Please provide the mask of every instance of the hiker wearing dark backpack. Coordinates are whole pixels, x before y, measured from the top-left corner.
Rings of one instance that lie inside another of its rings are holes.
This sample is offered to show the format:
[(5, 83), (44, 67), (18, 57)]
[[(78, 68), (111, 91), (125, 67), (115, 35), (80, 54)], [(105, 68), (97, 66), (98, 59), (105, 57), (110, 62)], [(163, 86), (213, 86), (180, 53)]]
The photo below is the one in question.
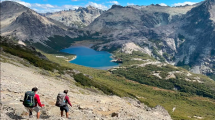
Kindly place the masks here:
[(41, 108), (42, 106), (43, 108), (44, 104), (41, 104), (39, 95), (35, 93), (39, 90), (37, 89), (39, 88), (35, 87), (31, 89), (33, 90), (31, 91), (27, 91), (25, 94), (25, 95), (24, 99), (23, 104), (29, 112), (29, 117), (31, 118), (32, 116), (33, 118), (32, 113), (34, 110), (37, 114), (37, 119), (39, 119), (40, 115), (40, 110), (38, 106), (37, 107), (37, 103)]
[(64, 90), (64, 92), (63, 93), (59, 93), (57, 97), (56, 106), (60, 107), (61, 113), (61, 117), (63, 117), (63, 111), (67, 112), (66, 113), (66, 118), (70, 118), (67, 116), (69, 116), (69, 112), (68, 114), (69, 110), (68, 103), (72, 108), (72, 103), (71, 105), (68, 95), (67, 97), (68, 90)]

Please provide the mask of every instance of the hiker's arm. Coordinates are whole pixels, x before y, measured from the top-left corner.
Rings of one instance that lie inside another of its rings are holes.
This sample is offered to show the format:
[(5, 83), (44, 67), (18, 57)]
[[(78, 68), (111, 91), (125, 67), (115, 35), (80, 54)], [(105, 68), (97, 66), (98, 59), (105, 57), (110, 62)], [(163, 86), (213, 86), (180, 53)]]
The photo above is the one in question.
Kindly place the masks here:
[(65, 98), (68, 102), (68, 103), (72, 108), (72, 104), (71, 104), (68, 96), (65, 97)]
[(39, 106), (42, 107), (45, 105), (41, 104), (39, 94), (38, 96), (36, 93), (35, 98)]

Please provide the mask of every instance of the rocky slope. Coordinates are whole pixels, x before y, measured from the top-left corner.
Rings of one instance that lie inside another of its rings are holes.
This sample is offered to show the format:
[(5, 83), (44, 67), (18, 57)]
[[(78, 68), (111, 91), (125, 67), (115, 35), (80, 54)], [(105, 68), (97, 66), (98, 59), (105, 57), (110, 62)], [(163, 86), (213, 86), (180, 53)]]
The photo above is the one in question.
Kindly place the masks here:
[(61, 11), (53, 13), (44, 14), (44, 16), (49, 17), (47, 18), (51, 18), (60, 22), (61, 22), (67, 26), (78, 28), (82, 28), (89, 25), (91, 22), (103, 13), (103, 11), (99, 9), (95, 8), (91, 6), (89, 6), (85, 8), (79, 7), (79, 8), (75, 10)]
[(169, 36), (175, 27), (169, 26), (177, 21), (181, 20), (186, 13), (187, 12), (197, 5), (192, 6), (176, 7), (156, 6), (152, 5), (148, 6), (129, 6), (125, 7), (114, 5), (112, 8), (104, 13), (92, 22), (87, 28), (88, 30), (101, 32), (107, 39), (112, 40), (109, 44), (101, 45), (100, 50), (105, 47), (110, 46), (114, 44), (119, 46), (127, 42), (133, 42), (144, 48), (146, 47), (150, 47), (152, 52), (152, 47), (156, 48), (158, 53), (163, 53), (167, 52), (171, 54), (177, 52), (175, 44), (175, 40)]
[[(100, 119), (107, 120), (111, 119), (122, 120), (128, 119), (147, 120), (164, 120), (171, 120), (171, 119), (168, 113), (163, 107), (159, 106), (154, 108), (150, 108), (136, 100), (128, 98), (122, 98), (115, 96), (108, 96), (101, 93), (96, 90), (92, 90), (98, 92), (93, 92), (76, 86), (73, 77), (69, 76), (59, 77), (55, 77), (48, 75), (46, 71), (39, 69), (26, 63), (26, 61), (17, 57), (4, 53), (1, 56), (1, 115), (1, 119), (7, 120), (14, 119), (28, 119), (28, 114), (20, 101), (23, 99), (25, 91), (31, 90), (31, 88), (37, 86), (39, 89), (38, 93), (40, 96), (41, 102), (45, 104), (45, 107), (41, 109), (41, 119), (54, 120), (64, 120), (65, 117), (61, 118), (59, 108), (54, 105), (55, 103), (57, 94), (65, 89), (69, 90), (68, 94), (73, 105), (69, 112), (71, 119), (81, 120), (86, 119), (95, 120)], [(35, 120), (35, 112), (34, 115)]]
[(55, 35), (75, 37), (78, 34), (73, 34), (76, 32), (72, 31), (69, 31), (67, 27), (61, 23), (51, 19), (45, 17), (40, 15), (34, 11), (18, 3), (10, 1), (4, 1), (0, 3), (1, 11), (1, 31), (2, 35), (10, 35), (18, 38), (21, 40), (31, 40), (34, 42), (38, 42), (49, 39), (47, 38)]
[(191, 66), (192, 71), (196, 73), (201, 73), (209, 75), (214, 75), (215, 73), (214, 63), (215, 63), (214, 55), (215, 41), (215, 31), (214, 33), (215, 27), (214, 15), (215, 13), (215, 1), (213, 0), (208, 0), (204, 2), (204, 3), (188, 12), (182, 22), (184, 22), (183, 23), (177, 32), (180, 32), (181, 35), (182, 33), (185, 39), (183, 44), (178, 49), (177, 60), (179, 60), (183, 64)]

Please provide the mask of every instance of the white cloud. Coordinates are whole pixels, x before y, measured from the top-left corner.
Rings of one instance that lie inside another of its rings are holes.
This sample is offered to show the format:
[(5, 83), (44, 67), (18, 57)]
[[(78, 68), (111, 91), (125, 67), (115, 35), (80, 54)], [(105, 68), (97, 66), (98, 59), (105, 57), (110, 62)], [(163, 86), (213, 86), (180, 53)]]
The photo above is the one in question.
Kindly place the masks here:
[(158, 5), (163, 6), (169, 6), (165, 4), (165, 3), (161, 3)]
[(45, 4), (45, 6), (50, 8), (54, 8), (55, 7), (49, 4)]
[(55, 5), (45, 4), (39, 4), (35, 3), (37, 4), (33, 4), (31, 8), (40, 13), (51, 12), (55, 12), (65, 10), (72, 9), (72, 10), (80, 8), (78, 7), (80, 6), (70, 5), (56, 6), (57, 5), (53, 6)]
[(111, 1), (109, 2), (108, 3), (119, 5), (119, 2), (117, 1)]
[(72, 9), (72, 10), (80, 8), (78, 7), (80, 6), (68, 5), (63, 5), (62, 8), (67, 9)]
[(196, 2), (186, 2), (182, 3), (176, 3), (171, 6), (179, 6), (192, 5), (196, 4)]
[(54, 6), (49, 4), (40, 4), (36, 3), (31, 5), (33, 6), (31, 7), (35, 7), (44, 8), (44, 9), (47, 8), (54, 8)]
[(32, 4), (21, 1), (19, 1), (17, 2), (27, 7), (31, 7), (31, 5)]
[(127, 3), (128, 7), (130, 5), (136, 5), (132, 3)]
[(73, 1), (79, 1), (77, 0), (70, 0)]
[(86, 5), (89, 6), (89, 5), (99, 9), (106, 10), (108, 9), (108, 7), (104, 5), (95, 3), (93, 2), (90, 2)]
[[(80, 7), (88, 6), (90, 5), (97, 8), (104, 10), (106, 10), (111, 7), (108, 7), (102, 4), (98, 4), (93, 2), (89, 2), (88, 4), (83, 6), (84, 5), (80, 6), (82, 5), (62, 5), (62, 6), (47, 4), (31, 3), (24, 2), (20, 0), (1, 0), (4, 1), (12, 1), (17, 2), (25, 6), (30, 8), (39, 13), (54, 12), (65, 10), (72, 9), (70, 10), (78, 9)], [(72, 0), (74, 1), (76, 1), (74, 0)], [(77, 1), (79, 0), (76, 0)]]

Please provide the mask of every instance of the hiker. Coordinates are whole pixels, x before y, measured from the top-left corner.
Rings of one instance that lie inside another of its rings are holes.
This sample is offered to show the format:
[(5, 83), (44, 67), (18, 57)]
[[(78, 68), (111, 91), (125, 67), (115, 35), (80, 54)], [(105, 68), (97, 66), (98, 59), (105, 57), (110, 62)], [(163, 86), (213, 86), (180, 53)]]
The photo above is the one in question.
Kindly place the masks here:
[(56, 106), (60, 107), (61, 113), (61, 117), (63, 117), (63, 111), (67, 112), (66, 113), (66, 118), (70, 118), (67, 116), (69, 116), (69, 112), (68, 114), (69, 110), (68, 103), (72, 108), (72, 103), (71, 105), (68, 95), (67, 97), (68, 90), (64, 90), (64, 92), (63, 93), (59, 93), (57, 97)]
[(23, 104), (25, 107), (29, 112), (29, 116), (30, 118), (33, 117), (32, 114), (33, 111), (37, 112), (37, 119), (39, 119), (40, 115), (40, 110), (38, 106), (37, 107), (37, 103), (41, 108), (42, 106), (43, 108), (44, 104), (41, 104), (39, 95), (35, 93), (39, 90), (37, 89), (39, 88), (35, 87), (31, 89), (33, 90), (31, 91), (27, 91), (25, 94), (25, 95), (24, 99)]

